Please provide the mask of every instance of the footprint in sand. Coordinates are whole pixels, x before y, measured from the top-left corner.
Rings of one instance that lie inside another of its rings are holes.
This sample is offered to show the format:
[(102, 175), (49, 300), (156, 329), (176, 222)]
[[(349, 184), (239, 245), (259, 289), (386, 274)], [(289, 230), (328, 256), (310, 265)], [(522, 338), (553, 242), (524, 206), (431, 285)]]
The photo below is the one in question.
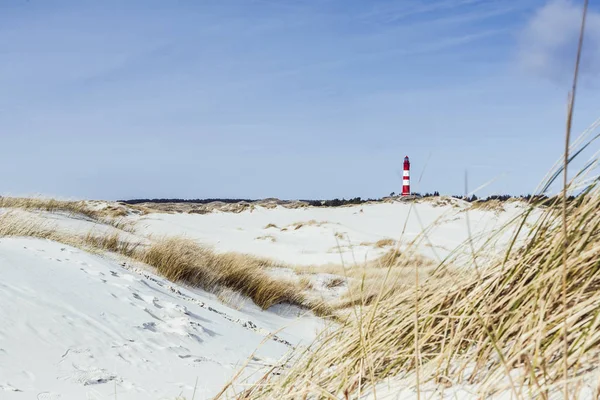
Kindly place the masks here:
[(73, 373), (69, 376), (63, 377), (62, 379), (68, 380), (74, 383), (80, 384), (84, 386), (87, 386), (106, 383), (119, 379), (116, 375), (112, 374), (105, 370), (100, 368), (91, 368), (87, 369), (73, 365), (74, 369)]
[(133, 293), (133, 295), (132, 295), (134, 299), (138, 300), (143, 301), (142, 297), (138, 294), (137, 293)]
[[(92, 276), (101, 277), (105, 276), (105, 274), (104, 273), (100, 271), (88, 270), (82, 267), (80, 267), (80, 270), (83, 272)], [(86, 267), (88, 265), (84, 263)]]
[(58, 400), (62, 398), (62, 397), (60, 394), (48, 392), (38, 393), (37, 398), (39, 400)]
[(179, 355), (177, 356), (181, 359), (188, 360), (192, 363), (189, 365), (196, 365), (200, 363), (206, 363), (206, 362), (210, 363), (214, 363), (218, 365), (222, 365), (221, 363), (215, 360), (202, 356), (197, 356), (189, 354), (187, 355)]
[(144, 301), (145, 303), (153, 305), (154, 307), (158, 309), (162, 309), (163, 307), (159, 304), (159, 300), (157, 297), (144, 295), (140, 296), (140, 295), (134, 292), (133, 295), (134, 298), (141, 301)]
[(189, 312), (185, 306), (179, 304), (168, 302), (164, 302), (164, 307), (166, 312), (169, 313), (170, 312), (176, 315), (176, 314), (180, 314), (189, 315)]
[(21, 390), (7, 383), (0, 383), (0, 391), (15, 392), (22, 392)]
[(152, 332), (156, 332), (157, 331), (156, 327), (156, 323), (154, 322), (146, 322), (145, 324), (144, 322), (141, 328)]

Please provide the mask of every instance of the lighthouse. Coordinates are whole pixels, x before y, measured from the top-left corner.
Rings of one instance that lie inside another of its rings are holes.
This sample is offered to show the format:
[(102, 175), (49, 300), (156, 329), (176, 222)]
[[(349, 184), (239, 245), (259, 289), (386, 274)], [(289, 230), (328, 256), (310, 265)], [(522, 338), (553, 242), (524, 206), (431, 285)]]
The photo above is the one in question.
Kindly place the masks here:
[(407, 155), (404, 159), (403, 172), (403, 181), (402, 192), (402, 196), (409, 196), (411, 192), (410, 191), (410, 163), (409, 158)]

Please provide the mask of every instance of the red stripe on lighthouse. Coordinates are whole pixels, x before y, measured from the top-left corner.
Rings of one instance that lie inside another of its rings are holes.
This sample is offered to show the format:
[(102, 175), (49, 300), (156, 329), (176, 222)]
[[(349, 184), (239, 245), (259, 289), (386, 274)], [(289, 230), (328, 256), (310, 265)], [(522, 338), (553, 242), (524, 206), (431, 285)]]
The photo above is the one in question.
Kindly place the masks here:
[(403, 174), (402, 196), (406, 196), (410, 195), (410, 162), (408, 157), (407, 155), (404, 159)]

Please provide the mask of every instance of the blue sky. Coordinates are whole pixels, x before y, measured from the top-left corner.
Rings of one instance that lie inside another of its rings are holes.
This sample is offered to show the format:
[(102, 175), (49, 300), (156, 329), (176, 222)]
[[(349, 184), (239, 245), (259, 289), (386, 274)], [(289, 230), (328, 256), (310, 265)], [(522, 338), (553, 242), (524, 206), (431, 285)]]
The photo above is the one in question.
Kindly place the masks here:
[[(289, 198), (378, 197), (401, 190), (401, 161), (406, 154), (412, 158), (413, 190), (463, 194), (465, 170), (470, 188), (495, 180), (479, 194), (532, 192), (562, 151), (567, 93), (569, 89), (581, 1), (499, 0), (186, 0), (73, 1), (4, 0), (0, 4), (0, 194), (39, 194), (76, 198), (204, 197)], [(574, 126), (575, 134), (600, 117), (600, 9), (592, 3)]]

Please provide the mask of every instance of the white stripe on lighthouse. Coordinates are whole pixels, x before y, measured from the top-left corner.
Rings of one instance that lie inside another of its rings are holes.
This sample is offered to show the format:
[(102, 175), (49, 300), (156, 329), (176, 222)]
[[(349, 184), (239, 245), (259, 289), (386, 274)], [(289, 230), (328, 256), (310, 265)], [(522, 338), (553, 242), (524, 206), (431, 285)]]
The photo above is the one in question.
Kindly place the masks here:
[(409, 173), (411, 173), (407, 170), (404, 170), (403, 173), (403, 177), (409, 177)]
[(409, 185), (410, 182), (409, 179), (404, 179), (403, 181), (403, 185), (405, 186)]

